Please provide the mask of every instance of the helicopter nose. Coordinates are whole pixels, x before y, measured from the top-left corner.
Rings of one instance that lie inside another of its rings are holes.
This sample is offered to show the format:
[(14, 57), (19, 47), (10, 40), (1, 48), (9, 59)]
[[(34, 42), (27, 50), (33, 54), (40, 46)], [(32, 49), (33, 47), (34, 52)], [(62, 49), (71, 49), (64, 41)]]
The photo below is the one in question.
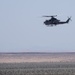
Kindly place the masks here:
[(46, 25), (46, 22), (43, 23)]
[(44, 22), (45, 25), (49, 25), (49, 22), (47, 21)]
[(45, 25), (45, 22), (44, 23)]

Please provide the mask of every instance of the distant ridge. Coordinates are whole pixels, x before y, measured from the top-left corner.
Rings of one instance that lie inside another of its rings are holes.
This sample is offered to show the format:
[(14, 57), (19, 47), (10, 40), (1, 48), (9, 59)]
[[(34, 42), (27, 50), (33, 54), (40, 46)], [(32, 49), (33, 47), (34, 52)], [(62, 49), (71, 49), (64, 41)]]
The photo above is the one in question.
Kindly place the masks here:
[(75, 62), (75, 52), (1, 52), (0, 55), (0, 63), (19, 63), (32, 62)]
[(0, 52), (0, 54), (75, 54), (75, 52)]

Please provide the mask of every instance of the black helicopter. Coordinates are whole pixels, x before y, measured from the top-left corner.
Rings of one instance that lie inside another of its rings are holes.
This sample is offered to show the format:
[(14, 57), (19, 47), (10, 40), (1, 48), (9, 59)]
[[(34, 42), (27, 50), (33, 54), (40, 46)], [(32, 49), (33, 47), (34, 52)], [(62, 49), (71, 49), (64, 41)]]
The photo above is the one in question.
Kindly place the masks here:
[(66, 21), (61, 21), (54, 17), (58, 16), (56, 15), (52, 16), (42, 16), (45, 17), (51, 17), (51, 19), (45, 21), (44, 24), (48, 26), (53, 26), (56, 25), (54, 26), (61, 24), (70, 23), (68, 22), (72, 19), (71, 18), (70, 16)]

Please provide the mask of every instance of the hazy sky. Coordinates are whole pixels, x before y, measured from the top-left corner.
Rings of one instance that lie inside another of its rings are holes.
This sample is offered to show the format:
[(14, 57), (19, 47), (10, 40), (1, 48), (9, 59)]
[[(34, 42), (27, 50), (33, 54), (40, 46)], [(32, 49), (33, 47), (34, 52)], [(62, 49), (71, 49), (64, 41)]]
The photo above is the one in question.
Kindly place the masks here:
[[(39, 51), (50, 52), (63, 52), (68, 51), (70, 52), (75, 51), (75, 19), (75, 0), (0, 0), (0, 52), (20, 52), (22, 51), (27, 52), (36, 51), (41, 52)], [(67, 20), (68, 17), (72, 16), (72, 22), (71, 20), (69, 24), (60, 25), (52, 27), (48, 27), (43, 24), (43, 21), (50, 18), (42, 18), (43, 15), (58, 15), (57, 18), (63, 21)]]

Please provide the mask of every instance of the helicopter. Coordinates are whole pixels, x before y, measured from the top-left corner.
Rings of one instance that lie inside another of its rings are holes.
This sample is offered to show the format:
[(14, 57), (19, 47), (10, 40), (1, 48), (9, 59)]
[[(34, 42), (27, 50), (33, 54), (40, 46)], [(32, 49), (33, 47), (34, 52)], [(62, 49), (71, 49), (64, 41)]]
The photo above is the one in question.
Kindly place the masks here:
[(69, 23), (69, 22), (71, 19), (71, 17), (70, 17), (65, 21), (61, 21), (54, 17), (58, 16), (56, 15), (52, 16), (42, 16), (45, 17), (51, 17), (51, 19), (47, 20), (44, 21), (44, 24), (48, 26), (55, 26), (60, 24), (64, 24)]

